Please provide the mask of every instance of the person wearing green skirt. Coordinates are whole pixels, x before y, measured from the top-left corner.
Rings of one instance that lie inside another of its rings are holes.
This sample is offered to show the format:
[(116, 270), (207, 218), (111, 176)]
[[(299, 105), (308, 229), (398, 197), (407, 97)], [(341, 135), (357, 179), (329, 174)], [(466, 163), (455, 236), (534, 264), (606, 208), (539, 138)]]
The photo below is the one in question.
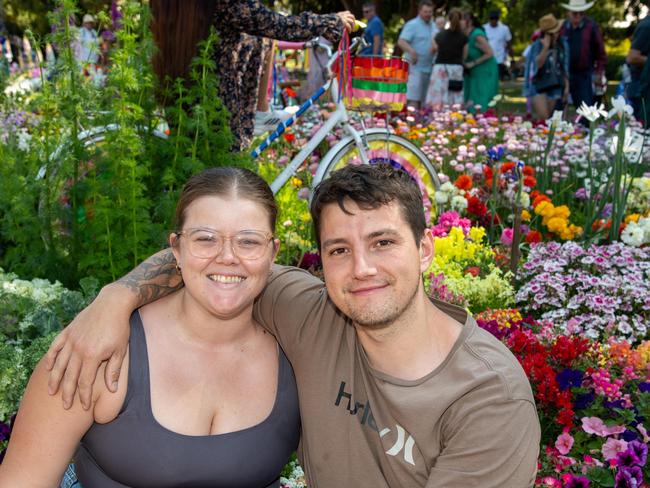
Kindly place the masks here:
[(464, 16), (465, 26), (465, 32), (468, 37), (468, 42), (465, 47), (464, 66), (466, 71), (464, 79), (464, 98), (466, 106), (470, 112), (475, 112), (479, 105), (481, 110), (486, 110), (488, 105), (497, 94), (499, 89), (498, 66), (484, 30), (474, 15), (470, 12), (465, 12)]

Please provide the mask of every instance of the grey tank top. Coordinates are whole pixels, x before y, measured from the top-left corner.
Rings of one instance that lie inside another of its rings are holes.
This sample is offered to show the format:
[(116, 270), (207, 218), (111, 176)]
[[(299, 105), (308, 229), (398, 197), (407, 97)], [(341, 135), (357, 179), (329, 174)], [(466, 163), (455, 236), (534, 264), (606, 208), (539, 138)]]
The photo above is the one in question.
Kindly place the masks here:
[[(294, 374), (286, 357), (280, 348), (278, 382), (276, 398), (270, 415), (259, 424), (239, 431), (215, 435), (189, 436), (173, 432), (160, 425), (153, 416), (151, 404), (148, 357), (145, 335), (139, 312), (135, 311), (130, 319), (129, 364), (127, 393), (121, 411), (113, 421), (105, 424), (94, 423), (83, 438), (74, 456), (78, 479), (85, 488), (147, 487), (166, 488), (279, 487), (279, 473), (298, 444), (300, 423), (297, 392)], [(251, 403), (257, 400), (251, 396)]]

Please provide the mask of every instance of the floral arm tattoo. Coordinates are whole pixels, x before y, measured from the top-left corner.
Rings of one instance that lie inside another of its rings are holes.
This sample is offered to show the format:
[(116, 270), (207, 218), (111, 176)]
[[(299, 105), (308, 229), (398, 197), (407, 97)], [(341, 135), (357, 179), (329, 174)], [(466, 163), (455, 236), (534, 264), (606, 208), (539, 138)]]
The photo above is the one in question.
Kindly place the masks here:
[(142, 306), (157, 300), (183, 287), (183, 282), (181, 277), (176, 268), (176, 261), (171, 249), (166, 249), (155, 254), (143, 262), (126, 275), (116, 282), (125, 286), (136, 294), (139, 298), (138, 307)]

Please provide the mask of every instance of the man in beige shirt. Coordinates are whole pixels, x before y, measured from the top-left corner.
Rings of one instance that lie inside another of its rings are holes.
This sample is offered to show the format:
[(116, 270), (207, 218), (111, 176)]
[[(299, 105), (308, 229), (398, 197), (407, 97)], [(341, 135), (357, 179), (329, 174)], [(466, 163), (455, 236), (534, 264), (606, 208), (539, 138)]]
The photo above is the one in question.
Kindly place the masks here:
[[(363, 166), (342, 168), (319, 186), (312, 202), (312, 216), (323, 263), (325, 284), (302, 270), (278, 266), (255, 305), (255, 318), (274, 334), (294, 367), (298, 387), (302, 422), (301, 442), (298, 454), (312, 488), (345, 486), (376, 487), (443, 487), (520, 488), (533, 486), (539, 449), (540, 429), (530, 385), (519, 363), (503, 344), (481, 328), (463, 309), (427, 298), (421, 277), (433, 258), (433, 236), (426, 226), (419, 190), (407, 174), (387, 166)], [(51, 390), (57, 388), (67, 365), (63, 387), (65, 401), (70, 404), (79, 378), (80, 395), (85, 406), (99, 361), (109, 359), (106, 380), (110, 386), (117, 380), (128, 337), (128, 317), (133, 309), (179, 285), (170, 253), (163, 251), (117, 282), (104, 288), (93, 305), (84, 311), (53, 343), (47, 359), (52, 368)]]

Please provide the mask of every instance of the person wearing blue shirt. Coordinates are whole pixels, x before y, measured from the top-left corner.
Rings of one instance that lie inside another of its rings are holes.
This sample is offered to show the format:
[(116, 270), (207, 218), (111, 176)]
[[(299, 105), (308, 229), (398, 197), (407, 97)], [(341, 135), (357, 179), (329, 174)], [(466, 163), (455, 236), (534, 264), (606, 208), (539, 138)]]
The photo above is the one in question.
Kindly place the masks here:
[(384, 31), (384, 26), (380, 18), (376, 13), (376, 7), (374, 3), (369, 2), (364, 4), (362, 9), (363, 15), (367, 23), (366, 29), (364, 33), (364, 38), (368, 45), (361, 52), (362, 55), (367, 56), (381, 56), (382, 54)]
[(398, 45), (406, 55), (409, 62), (409, 76), (407, 86), (407, 104), (416, 109), (420, 108), (425, 99), (433, 64), (433, 54), (431, 50), (432, 40), (438, 29), (432, 20), (434, 7), (431, 0), (419, 0), (418, 16), (406, 23), (398, 39)]

